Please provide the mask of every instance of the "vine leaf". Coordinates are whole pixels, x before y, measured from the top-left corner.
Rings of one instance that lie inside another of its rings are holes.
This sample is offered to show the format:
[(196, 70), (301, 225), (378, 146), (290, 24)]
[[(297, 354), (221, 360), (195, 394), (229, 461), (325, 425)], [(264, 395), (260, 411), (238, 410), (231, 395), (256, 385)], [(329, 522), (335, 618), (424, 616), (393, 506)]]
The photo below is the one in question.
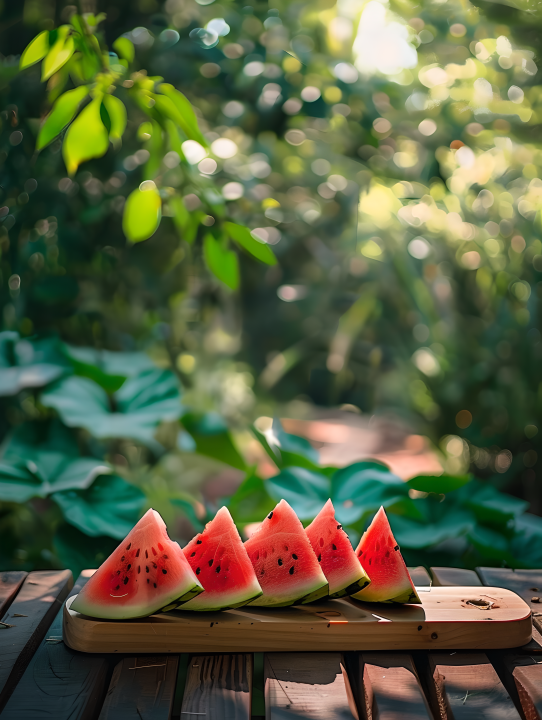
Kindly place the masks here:
[(114, 144), (118, 145), (126, 128), (127, 120), (127, 114), (126, 109), (122, 101), (115, 96), (107, 94), (103, 99), (103, 103), (106, 109), (110, 119), (111, 125), (109, 133), (109, 137)]
[(75, 48), (73, 36), (68, 35), (69, 30), (69, 26), (61, 26), (58, 31), (58, 36), (56, 41), (50, 49), (45, 57), (42, 67), (42, 81), (46, 81), (61, 68), (66, 64), (73, 54)]
[(81, 163), (87, 160), (103, 156), (109, 147), (109, 139), (107, 131), (100, 117), (101, 98), (95, 98), (86, 106), (70, 126), (66, 134), (63, 145), (63, 156), (69, 174), (73, 176)]
[(58, 98), (51, 111), (43, 123), (40, 129), (37, 140), (36, 149), (40, 151), (56, 138), (60, 133), (74, 118), (81, 103), (88, 94), (88, 90), (85, 86), (81, 86), (66, 92)]
[(225, 222), (224, 227), (229, 237), (246, 250), (250, 254), (257, 259), (269, 265), (275, 265), (277, 262), (276, 258), (269, 246), (255, 239), (251, 234), (248, 228), (232, 222)]
[(214, 275), (231, 289), (236, 290), (239, 285), (239, 271), (237, 255), (232, 251), (224, 247), (221, 242), (217, 241), (210, 232), (205, 235), (203, 243), (204, 259), (209, 269)]
[(47, 54), (49, 50), (49, 31), (43, 31), (32, 40), (21, 55), (19, 67), (22, 70), (35, 64), (43, 59)]

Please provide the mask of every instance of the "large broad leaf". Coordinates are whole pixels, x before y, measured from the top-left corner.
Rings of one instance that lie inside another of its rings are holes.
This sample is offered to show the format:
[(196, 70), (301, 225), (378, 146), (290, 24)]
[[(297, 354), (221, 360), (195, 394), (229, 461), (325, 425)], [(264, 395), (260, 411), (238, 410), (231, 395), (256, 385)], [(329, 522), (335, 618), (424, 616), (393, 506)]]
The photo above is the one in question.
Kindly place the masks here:
[(515, 533), (510, 542), (510, 551), (514, 558), (514, 562), (513, 567), (532, 568), (538, 568), (542, 567), (542, 518), (527, 513), (517, 518), (515, 525)]
[(317, 450), (304, 438), (285, 432), (279, 419), (274, 418), (271, 428), (263, 433), (253, 426), (253, 433), (274, 463), (280, 468), (291, 466), (301, 467), (326, 474), (319, 466), (319, 455)]
[(161, 218), (161, 209), (162, 205), (160, 195), (153, 181), (145, 181), (129, 195), (124, 206), (123, 221), (123, 231), (128, 240), (134, 243), (146, 240), (154, 234), (159, 226)]
[(191, 413), (187, 413), (180, 420), (195, 442), (195, 450), (198, 454), (213, 458), (245, 472), (247, 468), (243, 456), (239, 453), (227, 426), (219, 415), (215, 413), (208, 413), (202, 416)]
[(57, 491), (88, 488), (97, 476), (111, 472), (110, 466), (97, 458), (87, 457), (80, 457), (76, 441), (71, 432), (57, 421), (49, 423), (28, 422), (18, 426), (3, 445), (0, 466), (0, 500), (19, 502), (24, 502), (33, 497), (44, 497)]
[(74, 490), (54, 493), (51, 497), (60, 507), (66, 521), (73, 525), (87, 535), (96, 537), (104, 535), (120, 539), (124, 538), (132, 528), (139, 517), (145, 500), (144, 494), (136, 487), (128, 483), (122, 478), (116, 475), (100, 475), (88, 489), (78, 491)]
[(18, 333), (7, 331), (0, 333), (0, 396), (13, 396), (23, 389), (42, 387), (57, 379), (62, 375), (70, 372), (69, 366), (58, 351), (56, 339), (37, 342), (31, 342), (20, 338)]
[(73, 526), (66, 523), (61, 525), (58, 529), (53, 540), (53, 544), (55, 552), (63, 566), (71, 570), (74, 577), (78, 577), (82, 570), (90, 568), (98, 568), (110, 555), (118, 545), (118, 539), (104, 536), (90, 537)]
[(454, 508), (449, 510), (440, 520), (423, 524), (406, 517), (392, 514), (388, 517), (395, 537), (399, 545), (409, 548), (416, 549), (431, 547), (451, 538), (457, 538), (465, 535), (475, 527), (475, 520), (472, 514), (464, 510)]
[(127, 122), (127, 114), (125, 106), (121, 100), (114, 95), (106, 94), (103, 99), (103, 103), (109, 116), (110, 124), (109, 137), (114, 144), (118, 144), (125, 130)]
[(57, 137), (68, 124), (72, 121), (76, 114), (82, 101), (88, 96), (88, 88), (85, 86), (81, 86), (66, 92), (58, 98), (51, 111), (44, 121), (40, 128), (36, 145), (38, 151), (44, 148)]
[(468, 534), (468, 538), (485, 561), (489, 561), (496, 562), (500, 565), (514, 563), (513, 557), (509, 549), (509, 540), (501, 533), (481, 525), (476, 525)]
[(172, 505), (180, 509), (185, 516), (186, 516), (193, 526), (195, 530), (199, 532), (203, 530), (204, 526), (200, 519), (197, 516), (194, 505), (189, 499), (181, 497), (170, 497), (170, 501)]
[(65, 424), (71, 427), (85, 428), (96, 438), (132, 438), (155, 448), (154, 434), (159, 422), (178, 419), (182, 413), (179, 384), (174, 374), (167, 370), (154, 369), (141, 372), (128, 378), (116, 393), (108, 395), (102, 387), (86, 378), (73, 376), (60, 381), (40, 395), (42, 404), (55, 409)]
[(228, 508), (235, 522), (242, 525), (249, 523), (262, 521), (276, 505), (276, 500), (271, 497), (267, 490), (267, 482), (251, 472), (238, 488), (228, 503)]
[(141, 352), (115, 352), (104, 350), (97, 350), (93, 348), (64, 345), (63, 350), (73, 366), (75, 374), (90, 378), (103, 387), (106, 391), (111, 392), (118, 390), (126, 378), (147, 370), (155, 369), (155, 366), (149, 356)]
[(444, 474), (439, 476), (435, 476), (423, 475), (415, 477), (407, 481), (408, 487), (415, 490), (428, 493), (442, 494), (446, 494), (458, 489), (472, 481), (472, 475), (463, 475), (453, 476)]
[(281, 499), (285, 499), (292, 507), (301, 520), (311, 520), (316, 516), (330, 496), (330, 481), (326, 476), (304, 468), (296, 467), (288, 467), (279, 474), (266, 480), (266, 487), (270, 496), (277, 502)]
[(269, 265), (275, 265), (277, 260), (274, 254), (268, 245), (257, 240), (252, 236), (248, 228), (232, 222), (225, 222), (224, 227), (229, 237), (246, 250), (250, 254), (257, 259)]
[(36, 36), (29, 44), (22, 53), (19, 66), (21, 70), (31, 66), (43, 59), (47, 54), (49, 50), (49, 31), (43, 31)]
[(92, 100), (82, 111), (70, 126), (64, 139), (62, 151), (65, 163), (69, 174), (73, 175), (77, 170), (80, 164), (85, 161), (103, 156), (109, 147), (109, 138), (108, 133), (102, 121), (100, 113), (101, 100), (99, 97)]
[(474, 481), (463, 492), (462, 496), (467, 507), (471, 508), (479, 522), (505, 526), (512, 519), (524, 513), (529, 508), (529, 503), (499, 491), (487, 482)]
[(237, 255), (232, 251), (226, 248), (223, 243), (215, 239), (211, 233), (207, 233), (204, 238), (203, 247), (205, 261), (208, 268), (216, 277), (233, 290), (237, 289), (239, 285), (239, 271)]

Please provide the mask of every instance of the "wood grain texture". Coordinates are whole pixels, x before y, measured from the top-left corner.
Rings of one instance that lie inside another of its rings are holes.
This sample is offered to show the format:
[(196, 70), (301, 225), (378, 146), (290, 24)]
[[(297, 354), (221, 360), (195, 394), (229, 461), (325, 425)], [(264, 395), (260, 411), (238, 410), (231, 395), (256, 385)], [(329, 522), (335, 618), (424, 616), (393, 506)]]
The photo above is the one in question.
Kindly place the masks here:
[(363, 688), (366, 717), (370, 720), (433, 720), (432, 714), (421, 687), (419, 679), (411, 656), (406, 653), (393, 653), (383, 652), (367, 653), (363, 652), (360, 658), (359, 677), (357, 681)]
[(115, 667), (99, 720), (141, 720), (141, 718), (152, 718), (152, 720), (169, 720), (171, 713), (177, 678), (178, 656), (141, 656), (124, 658)]
[(530, 608), (533, 614), (533, 624), (540, 634), (542, 631), (542, 569), (530, 570), (514, 570), (503, 568), (491, 568), (481, 567), (476, 569), (484, 585), (500, 587), (508, 589), (516, 593), (523, 598)]
[(0, 572), (0, 617), (1, 619), (8, 609), (28, 574), (27, 572), (19, 571), (13, 571), (11, 572)]
[(474, 571), (461, 568), (431, 567), (430, 569), (433, 579), (433, 585), (440, 587), (463, 586), (481, 586), (482, 584), (479, 577)]
[(71, 570), (32, 572), (27, 576), (16, 598), (2, 618), (2, 622), (10, 626), (0, 630), (2, 641), (0, 645), (0, 710), (2, 709), (22, 676), (51, 623), (61, 607), (73, 584)]
[(512, 700), (488, 658), (484, 653), (429, 653), (429, 692), (435, 715), (443, 720), (521, 720)]
[(265, 655), (264, 667), (266, 720), (280, 720), (290, 717), (300, 717), (310, 720), (358, 720), (358, 715), (344, 668), (344, 662), (340, 653), (297, 653), (270, 653)]
[[(101, 656), (89, 656), (76, 653), (65, 646), (62, 640), (62, 610), (60, 610), (41, 644), (36, 651), (24, 674), (1, 715), (1, 720), (94, 720), (97, 716), (105, 694), (109, 678), (110, 664), (108, 659)], [(72, 596), (78, 592), (94, 571), (84, 571), (73, 589)]]
[(198, 717), (214, 718), (222, 720), (250, 720), (251, 714), (252, 658), (249, 654), (209, 655), (194, 655), (189, 663), (188, 672), (180, 716), (182, 720), (198, 719)]
[[(216, 613), (173, 612), (133, 621), (103, 621), (91, 619), (72, 611), (67, 602), (64, 614), (64, 640), (73, 649), (89, 652), (123, 652), (133, 654), (150, 653), (154, 654), (192, 652), (240, 652), (335, 651), (395, 649), (496, 648), (517, 647), (530, 641), (532, 628), (529, 607), (516, 595), (510, 591), (493, 588), (452, 588), (432, 588), (430, 592), (421, 593), (423, 606), (360, 603), (346, 599), (332, 600), (299, 607), (274, 609), (245, 607)], [(469, 600), (482, 600), (493, 605), (486, 609), (470, 604)]]
[(541, 720), (542, 716), (542, 666), (536, 657), (530, 656), (523, 654), (504, 654), (504, 662), (507, 672), (512, 676), (526, 720)]

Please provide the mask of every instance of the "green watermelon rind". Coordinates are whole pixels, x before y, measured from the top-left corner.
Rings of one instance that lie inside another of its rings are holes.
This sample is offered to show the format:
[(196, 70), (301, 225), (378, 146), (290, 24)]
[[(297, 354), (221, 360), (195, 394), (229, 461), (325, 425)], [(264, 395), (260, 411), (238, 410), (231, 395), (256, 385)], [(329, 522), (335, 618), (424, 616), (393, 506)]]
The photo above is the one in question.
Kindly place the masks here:
[(285, 607), (312, 602), (323, 597), (328, 597), (328, 591), (329, 587), (327, 582), (319, 582), (303, 590), (301, 594), (292, 596), (285, 600), (283, 597), (267, 595), (263, 595), (261, 598), (257, 598), (249, 604), (252, 607), (264, 607), (276, 608)]
[(237, 608), (248, 604), (255, 599), (264, 594), (258, 584), (258, 590), (254, 587), (249, 588), (245, 588), (241, 591), (233, 591), (229, 594), (221, 593), (221, 602), (218, 604), (212, 604), (212, 598), (208, 598), (207, 602), (203, 604), (203, 596), (199, 598), (197, 597), (183, 605), (177, 607), (177, 610), (185, 611), (210, 612)]
[(360, 592), (370, 585), (370, 578), (363, 572), (360, 577), (342, 589), (339, 590), (329, 595), (330, 599), (337, 599), (350, 596)]

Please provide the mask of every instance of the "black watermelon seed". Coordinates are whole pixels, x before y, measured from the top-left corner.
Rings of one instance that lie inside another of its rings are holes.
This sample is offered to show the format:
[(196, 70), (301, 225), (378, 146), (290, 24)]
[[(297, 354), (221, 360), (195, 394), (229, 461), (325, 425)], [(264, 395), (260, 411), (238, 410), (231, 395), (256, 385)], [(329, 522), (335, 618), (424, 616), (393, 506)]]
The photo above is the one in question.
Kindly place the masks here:
[(131, 548), (131, 544), (130, 542), (126, 549), (127, 550), (129, 550)]
[(120, 575), (120, 570), (117, 570), (117, 575)]
[(128, 584), (129, 578), (127, 575), (124, 579), (124, 583), (126, 586), (127, 582)]
[(128, 564), (127, 568), (128, 572), (131, 568), (131, 564)]
[(260, 573), (262, 577), (265, 573), (265, 572), (264, 568), (262, 568)]
[(394, 547), (394, 551), (398, 551), (399, 549), (399, 545), (397, 545)]
[(146, 549), (145, 554), (146, 558), (148, 558), (148, 552)]
[(272, 512), (268, 515), (268, 519), (271, 519), (273, 516), (273, 512)]
[(340, 529), (342, 529), (342, 525), (340, 524), (338, 524), (337, 527), (338, 531)]
[(191, 553), (191, 557), (194, 557), (196, 553), (195, 552), (195, 551)]
[(292, 566), (289, 570), (289, 574), (292, 575), (294, 574), (294, 566)]
[(216, 572), (219, 573), (221, 569), (220, 564), (218, 567), (217, 565)]
[(297, 558), (299, 557), (295, 554), (292, 554), (292, 558), (295, 560), (299, 559)]
[(157, 568), (157, 564), (156, 562), (152, 562), (152, 564), (155, 569)]
[(118, 591), (120, 589), (120, 585), (117, 585), (115, 589), (116, 590)]
[(210, 561), (209, 559), (208, 565), (211, 567), (213, 564), (214, 560), (212, 558)]
[(362, 557), (360, 556), (364, 553), (363, 552), (361, 549), (358, 554), (358, 557)]
[(125, 560), (125, 556), (122, 556), (121, 561), (122, 562), (126, 561)]
[(146, 572), (149, 573), (149, 568), (150, 567), (146, 566)]
[(138, 566), (138, 575), (140, 572), (140, 566)]
[(136, 558), (139, 557), (140, 553), (140, 550), (139, 547), (136, 553), (136, 557), (135, 555)]
[(150, 582), (150, 581), (148, 578), (147, 581), (148, 585)]
[(332, 544), (332, 548), (334, 551), (338, 549), (337, 548), (335, 544)]
[(168, 559), (168, 555), (164, 554), (163, 557), (163, 559)]
[(166, 569), (162, 569), (162, 572), (164, 575), (167, 574), (167, 570)]
[(157, 584), (155, 582), (154, 584), (153, 582), (154, 588), (157, 588)]
[(198, 567), (196, 570), (196, 575), (199, 575), (201, 571), (202, 570)]
[(278, 565), (281, 566), (282, 566), (282, 563), (283, 565), (282, 559), (279, 558), (278, 561)]
[(317, 560), (318, 558), (318, 562), (321, 562), (321, 554), (319, 554)]
[(196, 542), (196, 544), (202, 544), (202, 541), (198, 539)]

